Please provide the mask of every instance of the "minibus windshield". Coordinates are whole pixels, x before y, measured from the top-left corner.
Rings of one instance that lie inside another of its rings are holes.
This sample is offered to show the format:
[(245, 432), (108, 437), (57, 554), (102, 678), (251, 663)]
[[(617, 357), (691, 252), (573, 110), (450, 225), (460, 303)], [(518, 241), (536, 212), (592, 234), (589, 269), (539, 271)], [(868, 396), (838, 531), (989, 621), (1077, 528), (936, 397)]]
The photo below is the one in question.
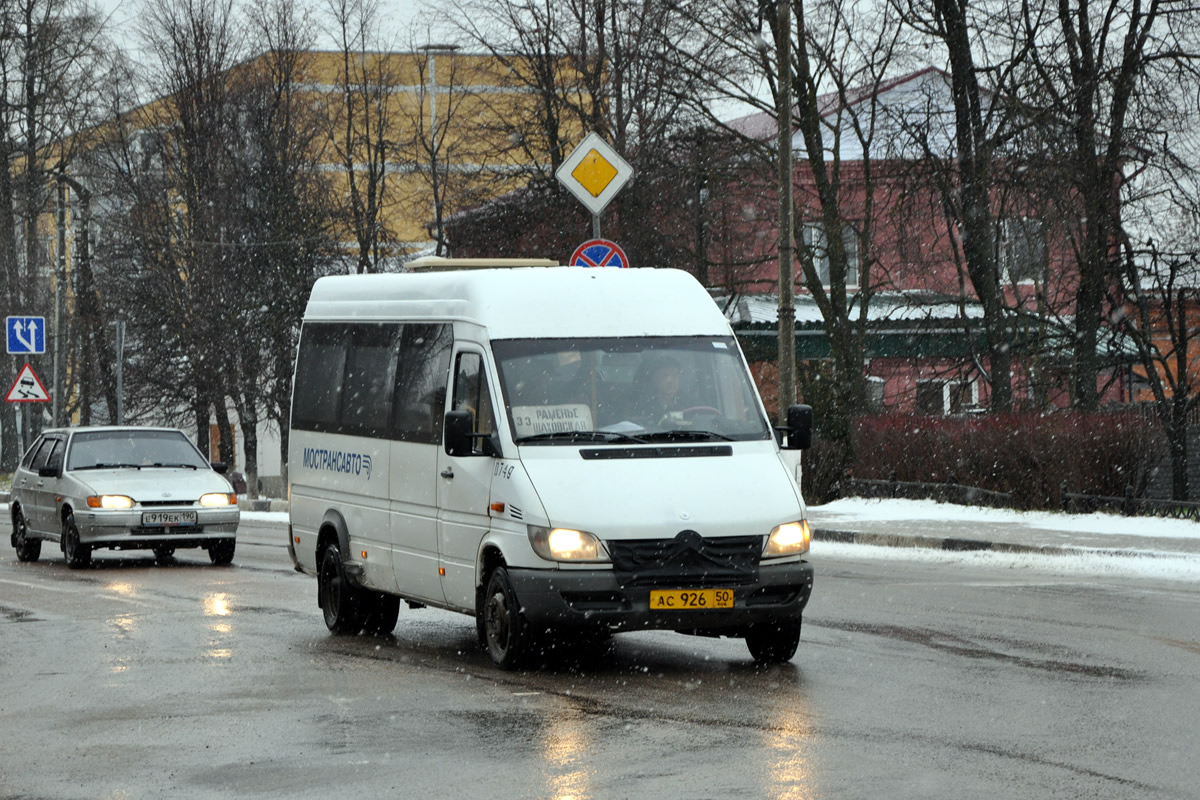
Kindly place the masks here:
[(614, 444), (748, 440), (769, 438), (770, 430), (735, 342), (731, 337), (661, 337), (493, 340), (505, 408), (517, 444)]

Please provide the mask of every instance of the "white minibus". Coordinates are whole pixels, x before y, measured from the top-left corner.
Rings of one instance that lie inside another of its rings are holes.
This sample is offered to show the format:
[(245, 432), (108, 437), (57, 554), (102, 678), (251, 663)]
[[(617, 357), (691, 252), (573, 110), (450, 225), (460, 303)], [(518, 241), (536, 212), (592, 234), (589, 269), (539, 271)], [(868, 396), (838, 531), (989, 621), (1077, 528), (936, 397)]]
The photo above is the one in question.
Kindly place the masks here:
[(316, 576), (318, 601), (328, 628), (335, 633), (392, 632), (400, 605), (439, 607), (475, 616), (480, 643), (501, 669), (535, 663), (542, 645), (560, 635), (595, 640), (623, 630), (663, 629), (698, 635), (742, 637), (757, 662), (788, 661), (796, 651), (813, 577), (796, 449), (809, 446), (812, 414), (808, 405), (789, 408), (787, 428), (773, 431), (729, 323), (704, 288), (686, 272), (666, 269), (594, 269), (549, 266), (490, 268), (426, 259), (421, 272), (325, 277), (315, 283), (304, 315), (295, 371), (288, 460), (289, 552), (297, 570)]

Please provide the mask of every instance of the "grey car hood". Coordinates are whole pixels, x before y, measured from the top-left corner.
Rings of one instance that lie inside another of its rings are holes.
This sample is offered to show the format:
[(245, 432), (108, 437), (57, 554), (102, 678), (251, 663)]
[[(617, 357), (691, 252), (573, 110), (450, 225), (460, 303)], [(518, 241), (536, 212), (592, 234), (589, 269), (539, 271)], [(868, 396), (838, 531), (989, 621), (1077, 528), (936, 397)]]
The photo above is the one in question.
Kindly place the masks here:
[(203, 494), (217, 492), (232, 493), (232, 487), (225, 478), (210, 469), (166, 468), (144, 467), (139, 469), (131, 468), (85, 470), (69, 472), (69, 476), (90, 494), (100, 495), (108, 494), (129, 496), (137, 502), (172, 501), (187, 502), (196, 500)]

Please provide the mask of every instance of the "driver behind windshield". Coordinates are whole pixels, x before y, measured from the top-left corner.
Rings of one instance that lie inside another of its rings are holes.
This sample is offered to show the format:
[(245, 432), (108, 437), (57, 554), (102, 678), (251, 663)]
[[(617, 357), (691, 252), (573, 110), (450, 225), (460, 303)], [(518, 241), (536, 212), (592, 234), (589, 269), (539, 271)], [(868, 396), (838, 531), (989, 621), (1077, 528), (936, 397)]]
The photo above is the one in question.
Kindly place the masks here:
[(633, 383), (636, 394), (633, 411), (634, 421), (647, 426), (657, 425), (674, 420), (689, 404), (681, 401), (679, 394), (682, 372), (681, 363), (674, 356), (649, 353), (644, 358)]

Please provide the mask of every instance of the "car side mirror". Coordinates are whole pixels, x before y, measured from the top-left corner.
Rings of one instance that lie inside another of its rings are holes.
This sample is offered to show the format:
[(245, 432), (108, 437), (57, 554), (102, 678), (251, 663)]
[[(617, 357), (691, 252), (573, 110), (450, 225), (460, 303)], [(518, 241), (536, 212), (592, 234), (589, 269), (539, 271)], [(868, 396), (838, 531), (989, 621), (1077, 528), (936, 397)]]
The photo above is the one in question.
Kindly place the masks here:
[(213, 471), (219, 474), (226, 474), (228, 469), (228, 465), (224, 462), (217, 461), (215, 462), (210, 462), (210, 465)]
[(812, 443), (813, 410), (811, 406), (804, 404), (796, 404), (789, 407), (787, 413), (787, 449), (808, 449)]
[(38, 473), (39, 477), (48, 478), (56, 478), (60, 476), (60, 471), (58, 467), (54, 466), (45, 465), (39, 468)]

